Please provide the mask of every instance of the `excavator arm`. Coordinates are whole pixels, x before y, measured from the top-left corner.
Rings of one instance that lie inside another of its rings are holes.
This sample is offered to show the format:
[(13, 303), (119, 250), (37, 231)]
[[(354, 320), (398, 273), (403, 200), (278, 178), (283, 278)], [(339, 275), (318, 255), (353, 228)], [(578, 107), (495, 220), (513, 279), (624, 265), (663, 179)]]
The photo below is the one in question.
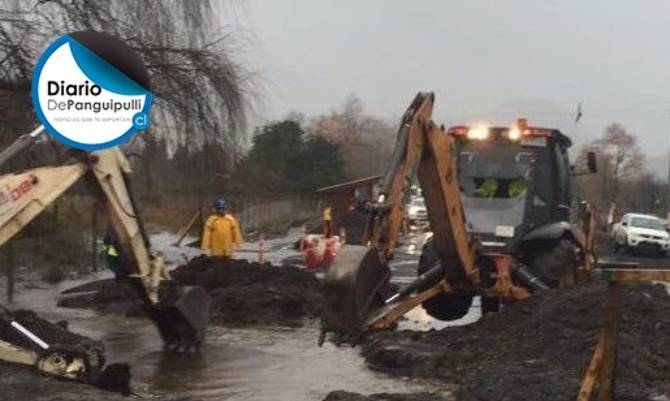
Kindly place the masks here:
[[(141, 222), (135, 202), (129, 188), (129, 175), (131, 171), (128, 161), (118, 147), (89, 153), (78, 153), (78, 158), (70, 164), (56, 167), (41, 167), (14, 174), (0, 175), (0, 247), (24, 228), (45, 209), (82, 178), (87, 177), (92, 184), (93, 193), (101, 199), (113, 228), (119, 238), (122, 252), (130, 257), (132, 264), (129, 279), (144, 301), (148, 316), (154, 321), (167, 347), (180, 350), (200, 346), (208, 320), (211, 299), (202, 287), (180, 287), (171, 283), (160, 253), (151, 251), (149, 241)], [(50, 347), (39, 339), (32, 339), (33, 333), (23, 331), (24, 335), (40, 346), (30, 350), (0, 340), (0, 359), (12, 362), (36, 365), (41, 371), (66, 378), (81, 378), (90, 362), (82, 361), (81, 355), (64, 355), (61, 349), (56, 357), (47, 352)], [(58, 363), (50, 363), (55, 357)]]
[[(322, 318), (321, 343), (329, 331), (335, 333), (338, 341), (354, 341), (365, 329), (388, 327), (408, 311), (427, 299), (443, 292), (470, 286), (477, 272), (475, 265), (476, 246), (465, 229), (465, 222), (458, 183), (454, 140), (431, 120), (434, 96), (430, 93), (419, 93), (404, 114), (396, 140), (396, 146), (386, 172), (379, 185), (376, 200), (368, 204), (369, 219), (363, 245), (344, 245), (327, 274), (324, 282), (325, 306)], [(416, 286), (390, 297), (391, 289), (389, 283), (390, 273), (388, 262), (392, 260), (397, 238), (402, 226), (404, 204), (415, 174), (419, 179), (426, 202), (429, 219), (434, 232), (436, 249), (442, 264), (429, 273), (429, 278), (442, 277), (438, 284), (408, 299), (407, 295), (415, 290)]]

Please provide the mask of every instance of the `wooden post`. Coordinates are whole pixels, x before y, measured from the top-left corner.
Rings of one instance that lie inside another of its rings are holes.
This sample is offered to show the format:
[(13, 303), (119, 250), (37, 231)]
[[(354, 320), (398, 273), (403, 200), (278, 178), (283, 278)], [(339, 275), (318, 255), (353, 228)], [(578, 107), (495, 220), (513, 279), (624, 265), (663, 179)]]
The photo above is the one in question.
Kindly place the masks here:
[(601, 334), (594, 352), (590, 363), (588, 367), (579, 392), (576, 401), (590, 401), (592, 393), (599, 376), (603, 357), (603, 352), (604, 334)]
[(585, 214), (584, 229), (586, 237), (585, 240), (585, 254), (584, 256), (586, 272), (591, 272), (593, 269), (596, 262), (595, 257), (596, 253), (595, 246), (595, 235), (596, 227), (595, 214), (592, 208), (589, 206), (587, 209)]
[(614, 392), (615, 372), (617, 356), (618, 325), (620, 316), (621, 284), (615, 281), (610, 281), (608, 285), (607, 295), (606, 318), (603, 342), (603, 364), (600, 377), (600, 389), (598, 397), (598, 401), (611, 401)]
[(265, 261), (264, 256), (264, 234), (261, 232), (259, 235), (259, 240), (258, 259), (258, 263), (262, 265)]

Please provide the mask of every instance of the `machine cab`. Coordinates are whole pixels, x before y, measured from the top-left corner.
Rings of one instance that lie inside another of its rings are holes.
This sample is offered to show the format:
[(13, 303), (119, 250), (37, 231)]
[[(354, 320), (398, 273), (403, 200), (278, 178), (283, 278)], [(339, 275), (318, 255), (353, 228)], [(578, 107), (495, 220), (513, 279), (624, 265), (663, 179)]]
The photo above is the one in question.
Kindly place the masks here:
[(567, 150), (571, 145), (570, 139), (557, 130), (527, 126), (526, 120), (520, 119), (514, 127), (459, 126), (449, 129), (448, 134), (455, 138), (457, 146), (459, 181), (467, 228), (470, 233), (480, 238), (482, 246), (493, 251), (513, 251), (528, 232), (551, 223), (569, 220), (570, 202), (570, 166)]

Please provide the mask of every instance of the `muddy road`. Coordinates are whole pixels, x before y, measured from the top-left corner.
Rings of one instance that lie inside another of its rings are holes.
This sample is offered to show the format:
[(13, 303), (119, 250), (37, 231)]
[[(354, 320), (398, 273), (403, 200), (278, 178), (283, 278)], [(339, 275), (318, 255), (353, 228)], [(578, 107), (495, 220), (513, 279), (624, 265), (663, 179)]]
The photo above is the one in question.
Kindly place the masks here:
[(596, 244), (600, 261), (608, 263), (627, 263), (636, 264), (642, 267), (666, 267), (670, 268), (670, 256), (666, 256), (662, 257), (648, 252), (637, 252), (633, 253), (622, 249), (617, 252), (614, 251), (613, 242), (606, 233), (600, 232), (596, 234)]
[[(207, 400), (321, 400), (327, 397), (332, 401), (440, 399), (446, 400), (454, 399), (455, 383), (446, 376), (437, 378), (384, 368), (371, 370), (358, 349), (336, 347), (327, 343), (321, 348), (317, 347), (318, 322), (308, 319), (302, 327), (290, 327), (273, 325), (224, 327), (215, 325), (210, 327), (204, 348), (199, 355), (168, 355), (163, 352), (158, 334), (149, 320), (141, 318), (130, 318), (117, 313), (108, 314), (87, 310), (55, 307), (61, 290), (110, 276), (106, 271), (100, 273), (50, 286), (35, 279), (18, 283), (18, 293), (10, 308), (30, 308), (49, 320), (68, 320), (72, 330), (104, 342), (109, 363), (128, 362), (132, 367), (134, 391), (140, 395), (162, 399)], [(66, 384), (48, 385), (54, 380), (24, 373), (18, 376), (2, 375), (0, 388), (10, 385), (24, 392), (15, 394), (19, 400), (22, 394), (38, 400), (58, 398), (69, 400), (84, 400), (100, 393), (100, 399), (118, 399), (119, 395), (101, 392), (91, 387), (72, 386)], [(396, 284), (405, 285), (413, 280), (424, 234), (416, 234), (404, 239), (391, 266)], [(475, 299), (469, 313), (461, 320), (448, 323), (433, 320), (420, 307), (409, 313), (399, 328), (414, 333), (451, 326), (464, 326), (481, 318), (479, 300)], [(599, 235), (598, 242), (601, 260), (635, 262), (645, 266), (670, 266), (670, 259), (641, 255), (626, 255), (612, 252), (606, 236)], [(286, 237), (266, 241), (266, 260), (276, 264), (286, 261), (296, 262), (300, 256), (290, 248), (299, 233), (294, 231)], [(198, 254), (197, 249), (169, 246), (173, 239), (168, 233), (154, 236), (154, 241), (177, 265)], [(243, 246), (238, 256), (254, 260), (257, 255), (258, 244), (251, 242)], [(4, 279), (0, 283), (0, 298), (5, 299)], [(45, 389), (34, 395), (30, 388)], [(407, 335), (410, 343), (414, 335)], [(405, 397), (396, 393), (409, 393)]]
[[(132, 368), (134, 391), (141, 395), (163, 399), (214, 400), (253, 400), (257, 401), (284, 400), (311, 401), (324, 399), (330, 392), (343, 389), (361, 394), (384, 393), (413, 393), (439, 390), (449, 392), (450, 386), (425, 380), (405, 379), (368, 369), (357, 348), (339, 348), (327, 343), (320, 349), (317, 344), (319, 331), (318, 322), (309, 320), (301, 327), (261, 326), (238, 327), (210, 326), (204, 346), (199, 355), (169, 355), (164, 353), (158, 333), (148, 319), (126, 317), (121, 314), (104, 314), (88, 310), (56, 307), (56, 301), (63, 290), (92, 281), (110, 277), (106, 271), (76, 280), (68, 280), (57, 285), (49, 285), (36, 279), (19, 282), (14, 302), (8, 305), (11, 309), (25, 308), (34, 310), (43, 317), (52, 321), (67, 320), (71, 330), (102, 341), (105, 346), (108, 363), (127, 362)], [(37, 395), (30, 392), (30, 382), (50, 383), (52, 379), (45, 380), (37, 375), (4, 376), (4, 381), (0, 379), (0, 389), (12, 383), (23, 383), (24, 393), (17, 393), (15, 399), (21, 399), (22, 394), (38, 400), (56, 399), (75, 400), (92, 399), (94, 394), (101, 393), (100, 399), (123, 399), (120, 395), (100, 392), (89, 386), (62, 384), (56, 386), (34, 387), (46, 389)], [(286, 258), (295, 258), (297, 252), (290, 250), (294, 237), (288, 237), (266, 242), (266, 258), (276, 264)], [(172, 237), (162, 234), (153, 242), (173, 260), (183, 264), (184, 258), (194, 256), (192, 249), (171, 247)], [(399, 280), (409, 281), (415, 270), (408, 262), (419, 257), (410, 250), (408, 255), (401, 256), (397, 267)], [(249, 243), (244, 245), (239, 256), (254, 259), (257, 244)], [(0, 280), (0, 299), (6, 299), (4, 280)], [(421, 322), (420, 314), (416, 321)]]

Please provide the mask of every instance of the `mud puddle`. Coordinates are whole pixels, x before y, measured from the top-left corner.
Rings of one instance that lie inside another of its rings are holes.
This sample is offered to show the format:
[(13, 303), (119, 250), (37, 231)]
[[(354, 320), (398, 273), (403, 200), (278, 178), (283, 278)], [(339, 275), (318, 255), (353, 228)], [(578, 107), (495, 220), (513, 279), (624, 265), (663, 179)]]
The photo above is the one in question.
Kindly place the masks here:
[[(109, 273), (103, 272), (77, 280), (69, 280), (53, 286), (37, 281), (25, 281), (18, 284), (14, 302), (8, 305), (12, 309), (29, 308), (49, 320), (67, 320), (71, 330), (102, 341), (105, 346), (108, 363), (127, 362), (132, 366), (134, 392), (148, 396), (169, 396), (173, 398), (229, 400), (293, 400), (300, 401), (322, 400), (332, 391), (343, 389), (357, 393), (368, 394), (383, 392), (394, 393), (416, 393), (450, 388), (445, 385), (437, 386), (426, 380), (407, 379), (369, 370), (358, 349), (334, 347), (331, 343), (320, 348), (316, 345), (319, 331), (315, 320), (299, 328), (260, 327), (250, 328), (231, 328), (211, 326), (200, 355), (168, 355), (164, 353), (158, 333), (148, 319), (124, 317), (120, 315), (102, 314), (88, 310), (55, 307), (60, 291), (92, 281), (110, 277)], [(171, 252), (180, 264), (187, 253), (174, 248)], [(280, 258), (292, 253), (283, 245), (277, 247)], [(3, 279), (0, 285), (0, 299), (6, 299)], [(168, 243), (173, 239), (164, 235), (158, 243)], [(278, 243), (288, 244), (288, 240), (279, 239)], [(253, 260), (253, 255), (243, 255)], [(245, 248), (253, 249), (253, 243)]]

